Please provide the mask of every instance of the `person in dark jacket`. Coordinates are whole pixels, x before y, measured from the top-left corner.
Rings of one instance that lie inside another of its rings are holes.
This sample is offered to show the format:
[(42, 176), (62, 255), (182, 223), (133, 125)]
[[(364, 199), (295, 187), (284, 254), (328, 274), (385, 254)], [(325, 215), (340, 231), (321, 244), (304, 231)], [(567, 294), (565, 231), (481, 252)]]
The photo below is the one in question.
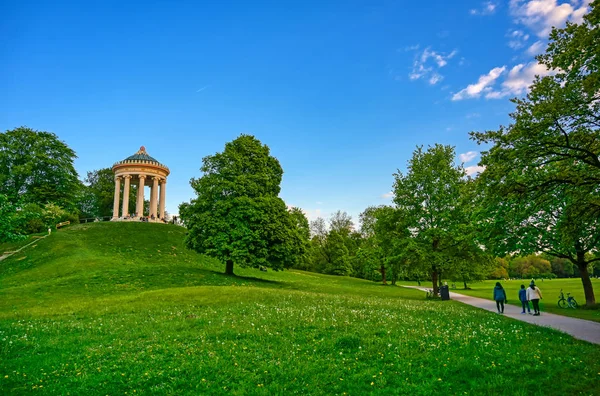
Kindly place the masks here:
[(519, 300), (521, 301), (522, 305), (522, 310), (521, 314), (526, 314), (526, 309), (527, 313), (531, 314), (531, 312), (528, 299), (527, 298), (527, 293), (524, 285), (522, 283), (520, 291), (519, 292)]
[(498, 313), (503, 313), (504, 311), (504, 303), (508, 301), (507, 300), (505, 291), (500, 283), (501, 282), (497, 282), (495, 287), (493, 291), (493, 297), (496, 302)]

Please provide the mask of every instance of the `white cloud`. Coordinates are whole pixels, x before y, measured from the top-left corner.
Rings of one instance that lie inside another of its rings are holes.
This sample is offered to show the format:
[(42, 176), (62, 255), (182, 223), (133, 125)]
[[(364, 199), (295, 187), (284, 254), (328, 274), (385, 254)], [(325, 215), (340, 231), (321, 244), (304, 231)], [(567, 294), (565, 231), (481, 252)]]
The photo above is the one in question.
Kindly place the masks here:
[(459, 158), (462, 163), (466, 163), (470, 162), (477, 157), (479, 153), (475, 151), (468, 151), (468, 152), (460, 154), (459, 157)]
[(386, 194), (381, 195), (381, 198), (386, 199), (390, 199), (394, 197), (394, 193), (390, 191), (391, 192), (384, 193)]
[(516, 50), (524, 47), (529, 39), (530, 35), (521, 30), (513, 30), (508, 32), (506, 36), (509, 38), (508, 46), (513, 49)]
[(545, 76), (553, 73), (547, 69), (545, 65), (536, 62), (532, 62), (526, 65), (520, 64), (515, 66), (511, 69), (502, 85), (502, 91), (507, 93), (505, 95), (520, 95), (526, 93), (533, 82), (536, 75)]
[(483, 172), (485, 169), (485, 167), (483, 166), (468, 166), (470, 167), (466, 167), (465, 170), (467, 175), (471, 176), (475, 174)]
[(460, 100), (470, 98), (479, 98), (483, 92), (486, 99), (499, 99), (508, 96), (515, 96), (525, 94), (529, 89), (534, 80), (536, 75), (543, 77), (554, 73), (547, 69), (545, 65), (538, 63), (534, 61), (527, 64), (519, 64), (511, 68), (501, 85), (501, 89), (496, 91), (492, 87), (499, 76), (505, 71), (506, 67), (492, 69), (487, 75), (481, 76), (477, 84), (472, 84), (467, 87), (453, 96), (452, 100)]
[(500, 99), (506, 97), (509, 93), (505, 91), (489, 91), (485, 96), (486, 99)]
[(479, 113), (473, 112), (475, 113), (470, 113), (465, 116), (465, 118), (470, 119), (474, 118), (478, 118), (482, 115)]
[(545, 51), (545, 46), (544, 42), (540, 40), (541, 41), (537, 41), (533, 44), (526, 50), (527, 54), (531, 56), (535, 56), (540, 54)]
[(453, 101), (461, 100), (469, 98), (477, 98), (481, 96), (482, 92), (489, 92), (492, 90), (491, 86), (495, 84), (495, 80), (506, 71), (506, 65), (501, 67), (497, 67), (493, 69), (487, 74), (480, 76), (477, 83), (468, 85), (467, 87), (452, 96)]
[(434, 85), (443, 79), (443, 78), (444, 77), (437, 73), (434, 73), (430, 78), (428, 82), (429, 82), (430, 85)]
[(575, 23), (580, 24), (583, 22), (583, 17), (589, 10), (589, 6), (592, 1), (593, 0), (583, 0), (579, 8), (575, 9), (575, 10), (571, 16), (571, 21)]
[(457, 53), (456, 49), (448, 54), (446, 54), (434, 51), (427, 47), (421, 52), (416, 54), (413, 64), (413, 68), (409, 75), (409, 80), (416, 80), (426, 78), (430, 85), (434, 85), (441, 81), (444, 77), (437, 71), (441, 68), (446, 66), (449, 60), (453, 58)]
[(590, 0), (573, 0), (570, 2), (562, 2), (559, 4), (557, 0), (510, 0), (510, 11), (516, 22), (524, 25), (530, 28), (538, 37), (547, 37), (553, 27), (562, 28), (568, 19), (579, 24), (583, 16), (588, 10)]
[(491, 1), (488, 1), (483, 3), (481, 7), (478, 9), (472, 9), (468, 11), (472, 15), (489, 15), (493, 14), (496, 10), (497, 6), (497, 4)]
[(309, 221), (313, 221), (320, 217), (325, 218), (327, 217), (325, 213), (323, 213), (321, 209), (302, 209), (303, 212), (306, 216)]
[(404, 51), (408, 52), (409, 51), (414, 51), (419, 49), (421, 45), (417, 44), (416, 45), (408, 46), (407, 45), (404, 49)]

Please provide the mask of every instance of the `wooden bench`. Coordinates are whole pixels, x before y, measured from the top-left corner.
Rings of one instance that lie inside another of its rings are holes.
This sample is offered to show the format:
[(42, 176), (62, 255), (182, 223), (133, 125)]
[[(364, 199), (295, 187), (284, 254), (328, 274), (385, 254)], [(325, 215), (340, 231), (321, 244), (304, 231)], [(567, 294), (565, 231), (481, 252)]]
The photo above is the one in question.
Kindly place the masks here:
[(64, 222), (59, 223), (56, 225), (56, 229), (60, 228), (61, 227), (66, 225), (70, 225), (70, 221), (66, 221)]

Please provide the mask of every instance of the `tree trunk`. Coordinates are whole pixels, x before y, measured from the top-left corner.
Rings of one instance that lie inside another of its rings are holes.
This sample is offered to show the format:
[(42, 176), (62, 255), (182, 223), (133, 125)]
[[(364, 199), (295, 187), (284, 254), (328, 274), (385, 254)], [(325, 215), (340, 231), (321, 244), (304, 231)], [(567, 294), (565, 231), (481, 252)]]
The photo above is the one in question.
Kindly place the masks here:
[(233, 269), (234, 265), (234, 264), (232, 260), (228, 260), (226, 261), (226, 265), (225, 274), (228, 275), (234, 275)]
[(463, 281), (465, 291), (466, 289), (467, 291), (468, 287), (466, 281)]
[(387, 285), (386, 278), (386, 272), (385, 267), (383, 264), (380, 269), (382, 276), (382, 281), (383, 285)]
[(577, 252), (577, 265), (580, 271), (586, 301), (586, 305), (589, 306), (595, 305), (596, 302), (592, 283), (589, 275), (588, 268), (588, 264), (585, 260), (584, 253), (582, 252)]
[(418, 286), (421, 286), (420, 278), (418, 276), (417, 279)]
[[(438, 293), (439, 289), (438, 284), (438, 268), (434, 265), (432, 265), (432, 278), (434, 297), (436, 297)], [(432, 252), (436, 252), (438, 248), (439, 242), (438, 238), (434, 238), (432, 244)]]

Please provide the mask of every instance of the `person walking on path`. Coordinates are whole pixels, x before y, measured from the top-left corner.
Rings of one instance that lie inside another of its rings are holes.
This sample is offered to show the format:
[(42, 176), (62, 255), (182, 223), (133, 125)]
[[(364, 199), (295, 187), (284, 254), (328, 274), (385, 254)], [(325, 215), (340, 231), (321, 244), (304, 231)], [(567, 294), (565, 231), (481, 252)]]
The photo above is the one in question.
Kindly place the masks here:
[(529, 287), (527, 289), (526, 294), (527, 300), (532, 302), (534, 310), (534, 316), (540, 316), (539, 300), (542, 299), (542, 294), (540, 289), (536, 286), (535, 285), (534, 281), (532, 280)]
[(507, 300), (505, 291), (500, 283), (501, 282), (497, 282), (495, 287), (493, 291), (494, 300), (496, 301), (496, 305), (498, 310), (498, 313), (504, 313), (504, 304)]
[(526, 314), (527, 309), (527, 313), (531, 314), (531, 312), (528, 299), (527, 298), (527, 292), (525, 288), (525, 285), (521, 284), (521, 288), (519, 291), (519, 300), (521, 301), (522, 305), (522, 310), (521, 314)]

